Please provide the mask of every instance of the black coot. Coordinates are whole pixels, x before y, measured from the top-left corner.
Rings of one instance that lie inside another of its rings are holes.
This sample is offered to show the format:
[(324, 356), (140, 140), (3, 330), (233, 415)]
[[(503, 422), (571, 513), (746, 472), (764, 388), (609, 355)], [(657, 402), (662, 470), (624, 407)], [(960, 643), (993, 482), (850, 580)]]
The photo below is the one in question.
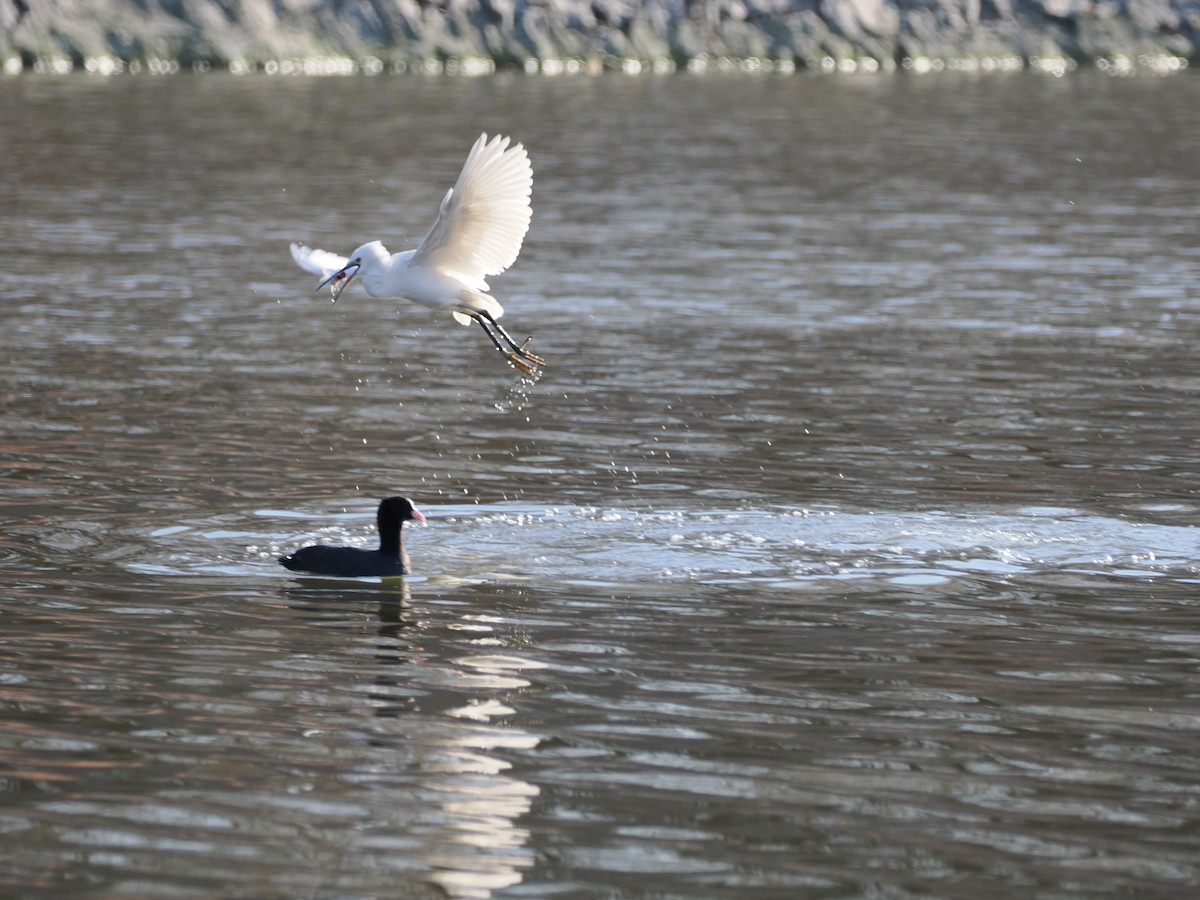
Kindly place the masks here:
[(408, 574), (409, 560), (402, 543), (401, 529), (404, 522), (413, 520), (424, 522), (425, 518), (407, 497), (393, 497), (382, 500), (377, 511), (377, 527), (380, 537), (379, 550), (369, 550), (340, 546), (314, 545), (301, 548), (290, 555), (279, 558), (279, 562), (290, 570), (315, 574), (344, 577), (381, 576), (396, 576)]

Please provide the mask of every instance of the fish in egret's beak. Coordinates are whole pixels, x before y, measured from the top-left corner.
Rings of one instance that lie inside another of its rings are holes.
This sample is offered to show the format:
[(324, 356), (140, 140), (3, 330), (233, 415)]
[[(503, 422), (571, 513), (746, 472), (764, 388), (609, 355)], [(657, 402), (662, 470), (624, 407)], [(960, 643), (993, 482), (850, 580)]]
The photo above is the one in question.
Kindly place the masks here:
[(320, 283), (315, 290), (319, 291), (328, 284), (331, 289), (331, 302), (336, 302), (341, 294), (358, 274), (361, 267), (360, 259), (355, 259)]

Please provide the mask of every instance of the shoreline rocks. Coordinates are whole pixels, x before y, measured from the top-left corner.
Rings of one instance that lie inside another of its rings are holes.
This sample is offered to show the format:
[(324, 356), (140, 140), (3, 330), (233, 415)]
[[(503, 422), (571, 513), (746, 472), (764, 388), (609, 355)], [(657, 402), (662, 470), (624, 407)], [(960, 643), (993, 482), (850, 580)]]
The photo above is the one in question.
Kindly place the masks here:
[(4, 72), (88, 70), (102, 72), (231, 69), (322, 73), (404, 71), (484, 72), (507, 68), (549, 72), (767, 67), (785, 71), (801, 67), (829, 71), (949, 68), (1071, 68), (1085, 63), (1134, 70), (1145, 66), (1169, 71), (1184, 68), (1200, 54), (1200, 0), (248, 0), (235, 4), (213, 0), (0, 0), (0, 67)]

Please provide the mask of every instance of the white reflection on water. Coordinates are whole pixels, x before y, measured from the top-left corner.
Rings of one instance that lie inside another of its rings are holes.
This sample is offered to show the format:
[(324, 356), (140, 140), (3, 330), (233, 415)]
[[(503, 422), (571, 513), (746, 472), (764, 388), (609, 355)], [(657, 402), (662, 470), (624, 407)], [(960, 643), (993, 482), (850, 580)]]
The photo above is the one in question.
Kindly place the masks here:
[(516, 825), (540, 791), (536, 786), (506, 774), (512, 764), (488, 753), (495, 750), (531, 750), (540, 742), (538, 735), (504, 725), (487, 725), (493, 719), (513, 714), (512, 709), (487, 692), (507, 692), (528, 687), (529, 682), (519, 677), (521, 670), (545, 667), (541, 663), (516, 657), (466, 656), (454, 661), (474, 673), (469, 685), (459, 682), (458, 688), (468, 694), (481, 691), (462, 706), (443, 711), (447, 716), (476, 723), (447, 731), (445, 739), (433, 747), (434, 760), (423, 768), (440, 774), (428, 784), (429, 795), (438, 797), (447, 823), (448, 842), (432, 850), (426, 858), (435, 868), (429, 879), (443, 887), (452, 898), (488, 898), (492, 891), (520, 883), (523, 870), (534, 864), (528, 831)]
[[(531, 749), (539, 743), (538, 736), (514, 728), (466, 728), (455, 731), (440, 746), (433, 744), (432, 752), (440, 757), (425, 770), (440, 773), (425, 784), (426, 795), (437, 797), (446, 823), (444, 842), (427, 849), (424, 860), (435, 867), (428, 880), (442, 886), (451, 897), (488, 898), (492, 891), (519, 883), (525, 870), (534, 864), (528, 831), (516, 825), (540, 790), (530, 783), (505, 774), (511, 764), (487, 753), (497, 749)], [(467, 704), (478, 712), (490, 708), (491, 713), (511, 712), (495, 701), (484, 699)], [(447, 715), (461, 717), (461, 710), (447, 710)], [(493, 685), (497, 689), (506, 689), (508, 679), (503, 685)]]
[[(544, 663), (514, 655), (489, 652), (498, 642), (490, 625), (477, 616), (449, 626), (448, 633), (461, 635), (461, 642), (472, 648), (460, 656), (421, 662), (402, 683), (406, 689), (427, 689), (459, 703), (439, 710), (439, 718), (421, 731), (419, 771), (424, 775), (418, 794), (436, 806), (438, 814), (426, 812), (421, 818), (439, 823), (419, 850), (420, 862), (431, 869), (424, 877), (454, 898), (485, 900), (493, 891), (521, 883), (523, 871), (535, 864), (527, 830), (516, 825), (540, 791), (535, 785), (511, 775), (511, 763), (495, 754), (499, 751), (530, 751), (539, 744), (541, 737), (504, 721), (515, 712), (505, 699), (531, 686), (521, 673), (545, 668)], [(386, 702), (378, 708), (380, 728), (386, 732), (395, 713)], [(400, 717), (398, 739), (412, 738), (412, 723)], [(409, 594), (402, 588), (403, 603), (395, 609), (404, 617)], [(308, 582), (319, 586), (319, 578)]]

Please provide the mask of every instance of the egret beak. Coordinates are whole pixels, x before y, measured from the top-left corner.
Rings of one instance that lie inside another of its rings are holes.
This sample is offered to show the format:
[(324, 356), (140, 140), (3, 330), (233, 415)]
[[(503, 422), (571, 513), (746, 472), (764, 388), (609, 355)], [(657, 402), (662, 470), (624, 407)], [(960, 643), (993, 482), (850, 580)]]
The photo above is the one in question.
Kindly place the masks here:
[(344, 267), (331, 275), (320, 283), (315, 290), (319, 291), (328, 284), (331, 288), (331, 302), (336, 302), (342, 293), (357, 275), (361, 267), (360, 262), (356, 260), (350, 262)]

